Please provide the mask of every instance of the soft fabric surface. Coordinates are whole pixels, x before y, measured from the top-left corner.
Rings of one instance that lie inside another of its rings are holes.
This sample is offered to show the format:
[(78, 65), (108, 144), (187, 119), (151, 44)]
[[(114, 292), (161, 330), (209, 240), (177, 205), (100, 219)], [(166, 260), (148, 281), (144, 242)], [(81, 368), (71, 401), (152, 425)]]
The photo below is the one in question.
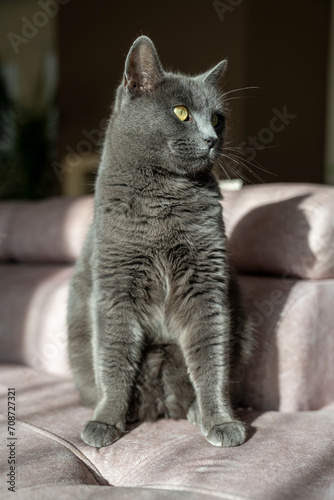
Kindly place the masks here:
[(257, 340), (257, 347), (246, 372), (243, 388), (244, 404), (260, 410), (279, 410), (287, 412), (318, 409), (334, 401), (334, 280), (300, 280), (250, 276), (242, 276), (241, 283), (248, 314), (253, 323)]
[[(19, 423), (17, 427), (19, 462), (18, 490), (44, 484), (52, 488), (56, 484), (108, 484), (119, 487), (152, 488), (183, 492), (194, 492), (199, 500), (207, 495), (224, 499), (282, 500), (329, 499), (334, 497), (334, 410), (330, 409), (308, 412), (289, 413), (248, 411), (240, 414), (249, 424), (248, 441), (240, 447), (227, 449), (216, 448), (209, 444), (201, 434), (199, 429), (185, 421), (163, 420), (153, 423), (145, 423), (128, 430), (119, 441), (108, 447), (98, 450), (84, 444), (79, 436), (82, 423), (91, 416), (91, 410), (81, 407), (72, 381), (51, 375), (43, 375), (28, 368), (6, 365), (1, 368), (0, 408), (6, 408), (8, 386), (16, 387)], [(3, 488), (6, 463), (2, 462), (1, 488)], [(2, 417), (0, 433), (3, 437), (6, 433), (6, 425)], [(143, 493), (142, 499), (156, 498)], [(114, 498), (134, 498), (124, 496)], [(174, 496), (181, 499), (188, 497)]]
[(73, 262), (79, 255), (88, 227), (93, 215), (93, 199), (90, 195), (75, 199), (56, 197), (36, 202), (0, 202), (0, 260), (12, 260), (22, 262)]
[(310, 184), (273, 184), (248, 186), (238, 192), (224, 192), (224, 199), (223, 203), (227, 234), (229, 238), (230, 250), (233, 261), (239, 271), (258, 272), (279, 275), (290, 275), (302, 278), (318, 279), (334, 277), (334, 187)]
[[(334, 277), (334, 187), (310, 184), (268, 184), (262, 185), (248, 186), (237, 192), (224, 191), (223, 211), (233, 262), (239, 271), (259, 272), (277, 275), (285, 274), (305, 278), (317, 279)], [(12, 259), (23, 262), (73, 262), (79, 254), (89, 224), (93, 215), (93, 199), (89, 195), (78, 199), (54, 198), (38, 202), (0, 203), (0, 260)]]
[(11, 265), (0, 265), (0, 275), (1, 287), (6, 292), (2, 294), (0, 302), (0, 361), (21, 363), (29, 365), (36, 369), (62, 375), (70, 373), (67, 361), (66, 311), (69, 281), (73, 271), (73, 266), (40, 265), (36, 264), (28, 265)]

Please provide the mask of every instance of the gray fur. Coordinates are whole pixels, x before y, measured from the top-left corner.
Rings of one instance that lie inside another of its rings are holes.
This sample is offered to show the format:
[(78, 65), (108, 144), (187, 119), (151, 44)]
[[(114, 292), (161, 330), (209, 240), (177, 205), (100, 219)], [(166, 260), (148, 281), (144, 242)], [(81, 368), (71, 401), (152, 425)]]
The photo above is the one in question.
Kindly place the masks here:
[[(147, 37), (140, 37), (132, 46), (126, 61), (124, 78), (118, 89), (106, 136), (96, 184), (94, 219), (88, 234), (71, 283), (68, 310), (69, 356), (76, 383), (84, 403), (94, 407), (93, 420), (88, 422), (82, 432), (82, 438), (87, 444), (98, 447), (109, 445), (120, 437), (127, 421), (154, 419), (159, 417), (186, 418), (200, 426), (208, 441), (217, 446), (235, 446), (245, 441), (245, 425), (234, 417), (231, 407), (232, 388), (237, 386), (242, 364), (251, 351), (251, 338), (245, 325), (236, 278), (228, 262), (225, 234), (220, 202), (221, 196), (212, 168), (224, 141), (223, 103), (216, 86), (225, 66), (225, 62), (218, 64), (214, 69), (196, 77), (164, 72), (153, 44)], [(173, 112), (173, 106), (185, 105), (190, 113), (190, 120), (182, 123)], [(219, 127), (215, 130), (210, 122), (213, 112), (222, 115)]]

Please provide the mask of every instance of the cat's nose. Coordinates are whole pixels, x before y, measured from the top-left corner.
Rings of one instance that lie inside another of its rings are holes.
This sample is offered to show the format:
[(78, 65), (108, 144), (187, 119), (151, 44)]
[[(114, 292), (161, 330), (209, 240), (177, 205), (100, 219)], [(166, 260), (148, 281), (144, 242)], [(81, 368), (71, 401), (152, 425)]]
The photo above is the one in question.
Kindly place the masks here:
[(204, 139), (208, 145), (209, 149), (211, 149), (216, 145), (218, 138), (213, 136), (209, 136), (211, 137), (208, 137)]

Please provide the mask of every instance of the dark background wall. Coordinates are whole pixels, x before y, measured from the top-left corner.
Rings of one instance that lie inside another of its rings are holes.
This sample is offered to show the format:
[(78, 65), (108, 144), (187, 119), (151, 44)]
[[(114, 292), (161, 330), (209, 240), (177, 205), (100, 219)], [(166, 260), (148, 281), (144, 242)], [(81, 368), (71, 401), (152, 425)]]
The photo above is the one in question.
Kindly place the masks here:
[[(265, 182), (325, 182), (324, 154), (330, 11), (330, 0), (186, 0), (117, 2), (109, 0), (62, 0), (57, 14), (46, 16), (46, 22), (15, 51), (7, 37), (10, 32), (24, 34), (24, 19), (35, 22), (42, 8), (36, 0), (0, 0), (0, 197), (8, 199), (18, 197), (36, 198), (68, 192), (65, 188), (66, 179), (72, 178), (72, 185), (88, 186), (94, 177), (91, 173), (97, 166), (84, 165), (88, 180), (75, 180), (81, 169), (72, 167), (70, 176), (63, 176), (61, 169), (69, 159), (68, 152), (78, 151), (90, 132), (100, 128), (101, 121), (108, 117), (115, 90), (121, 79), (126, 55), (132, 42), (141, 34), (151, 36), (157, 48), (162, 62), (166, 68), (194, 74), (205, 70), (227, 57), (229, 62), (223, 88), (227, 92), (244, 87), (260, 87), (228, 93), (229, 105), (227, 147), (242, 148), (230, 150), (229, 175), (249, 178), (246, 182), (260, 182), (249, 170), (250, 166)], [(3, 69), (18, 79), (14, 86), (11, 78), (4, 93)], [(17, 102), (13, 104), (8, 97), (17, 86), (18, 92)], [(259, 169), (257, 165), (271, 171), (273, 176)], [(13, 115), (18, 122), (11, 129), (8, 124), (14, 122)], [(47, 88), (49, 97), (46, 102), (43, 96)], [(57, 60), (59, 67), (59, 80), (57, 84)]]
[(246, 69), (247, 81), (257, 84), (263, 88), (257, 101), (251, 98), (247, 102), (244, 118), (244, 130), (246, 134), (260, 130), (263, 126), (268, 126), (273, 115), (272, 108), (282, 109), (286, 105), (288, 112), (296, 116), (282, 132), (276, 134), (271, 144), (277, 146), (261, 153), (261, 163), (277, 174), (276, 181), (285, 181), (324, 182), (325, 108), (327, 63), (328, 59), (329, 4), (326, 0), (280, 1), (250, 0), (248, 4), (247, 20)]
[[(221, 21), (212, 3), (206, 0), (170, 0), (166, 2), (148, 1), (138, 2), (111, 2), (107, 0), (73, 0), (61, 10), (59, 27), (60, 71), (61, 145), (60, 150), (64, 153), (68, 144), (74, 149), (83, 137), (82, 128), (90, 129), (98, 127), (101, 118), (108, 116), (115, 89), (121, 79), (126, 56), (130, 46), (137, 36), (144, 34), (151, 37), (156, 46), (163, 65), (169, 69), (192, 73), (203, 72), (224, 58), (229, 57), (229, 70), (226, 85), (226, 89), (243, 87), (247, 80), (245, 70), (245, 25), (246, 6), (244, 1), (239, 7), (235, 15), (228, 12), (225, 21)], [(235, 115), (231, 121), (236, 130), (240, 129), (242, 121), (244, 100), (234, 100)]]
[[(241, 143), (246, 148), (255, 147), (251, 157), (277, 176), (257, 171), (265, 181), (297, 181), (322, 182), (324, 177), (324, 141), (326, 72), (329, 14), (329, 0), (282, 0), (278, 1), (258, 0), (225, 0), (218, 2), (203, 0), (122, 2), (111, 2), (107, 0), (72, 0), (60, 10), (59, 23), (60, 77), (60, 154), (65, 154), (67, 145), (74, 149), (83, 138), (82, 131), (97, 128), (102, 118), (107, 117), (115, 89), (122, 75), (124, 60), (131, 44), (138, 35), (145, 34), (151, 37), (155, 43), (163, 64), (169, 68), (191, 73), (204, 71), (225, 57), (230, 60), (224, 87), (226, 91), (245, 86), (258, 86), (262, 88), (242, 91), (229, 95), (237, 98), (230, 101), (232, 111), (229, 118), (229, 144), (237, 146)], [(258, 182), (250, 173), (248, 178), (253, 182)], [(284, 108), (286, 117), (280, 121), (280, 113), (284, 115)]]

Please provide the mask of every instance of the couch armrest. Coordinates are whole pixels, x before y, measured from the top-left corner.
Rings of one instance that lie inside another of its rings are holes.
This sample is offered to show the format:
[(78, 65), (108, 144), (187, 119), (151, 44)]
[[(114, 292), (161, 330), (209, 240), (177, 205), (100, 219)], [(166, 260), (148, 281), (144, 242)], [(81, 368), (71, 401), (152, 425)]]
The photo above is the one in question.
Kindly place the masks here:
[(239, 271), (277, 275), (288, 275), (302, 278), (317, 279), (334, 278), (334, 187), (310, 184), (268, 184), (264, 185), (248, 186), (238, 192), (224, 192), (223, 211), (229, 242), (231, 256), (234, 264)]

